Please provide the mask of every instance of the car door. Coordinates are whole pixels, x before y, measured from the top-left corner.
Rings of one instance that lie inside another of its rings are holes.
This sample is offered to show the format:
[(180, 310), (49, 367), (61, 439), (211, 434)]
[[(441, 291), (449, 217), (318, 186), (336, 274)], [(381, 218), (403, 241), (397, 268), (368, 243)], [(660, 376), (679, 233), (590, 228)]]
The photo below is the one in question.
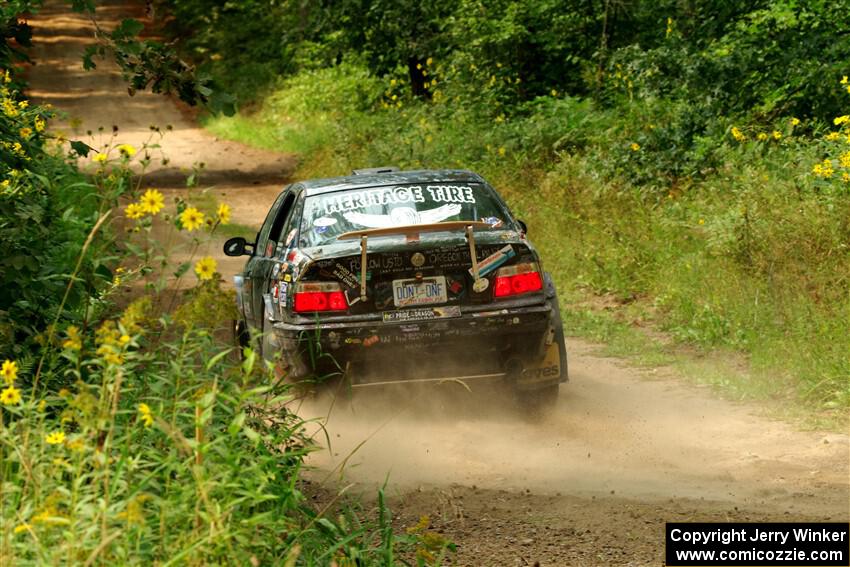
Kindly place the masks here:
[(251, 309), (252, 313), (251, 322), (254, 327), (261, 330), (263, 326), (264, 302), (264, 294), (268, 294), (272, 271), (285, 237), (283, 231), (292, 210), (295, 199), (295, 192), (291, 185), (282, 192), (271, 209), (257, 238), (255, 246), (255, 254), (247, 266), (245, 276), (249, 283), (250, 293), (246, 293), (245, 299), (251, 301)]

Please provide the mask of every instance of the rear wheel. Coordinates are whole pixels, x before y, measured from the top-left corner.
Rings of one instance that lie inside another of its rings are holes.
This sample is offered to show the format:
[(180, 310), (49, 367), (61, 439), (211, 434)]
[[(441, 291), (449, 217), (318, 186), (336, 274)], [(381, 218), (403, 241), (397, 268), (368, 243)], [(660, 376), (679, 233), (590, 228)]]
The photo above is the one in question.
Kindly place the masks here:
[(554, 308), (553, 322), (554, 332), (554, 338), (559, 350), (560, 376), (560, 381), (565, 382), (569, 380), (567, 350), (565, 340), (565, 336), (557, 296), (553, 298)]

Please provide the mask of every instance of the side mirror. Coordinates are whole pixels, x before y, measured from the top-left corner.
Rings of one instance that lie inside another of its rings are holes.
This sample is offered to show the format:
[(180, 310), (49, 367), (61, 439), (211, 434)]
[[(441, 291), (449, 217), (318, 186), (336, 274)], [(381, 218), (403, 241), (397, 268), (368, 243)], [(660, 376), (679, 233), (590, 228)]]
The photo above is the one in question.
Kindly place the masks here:
[(234, 237), (229, 239), (224, 243), (223, 250), (225, 255), (228, 256), (235, 257), (243, 255), (253, 255), (253, 245), (247, 243), (244, 237)]
[(528, 229), (526, 223), (522, 220), (517, 219), (517, 222), (521, 229), (522, 233), (526, 234), (528, 233)]

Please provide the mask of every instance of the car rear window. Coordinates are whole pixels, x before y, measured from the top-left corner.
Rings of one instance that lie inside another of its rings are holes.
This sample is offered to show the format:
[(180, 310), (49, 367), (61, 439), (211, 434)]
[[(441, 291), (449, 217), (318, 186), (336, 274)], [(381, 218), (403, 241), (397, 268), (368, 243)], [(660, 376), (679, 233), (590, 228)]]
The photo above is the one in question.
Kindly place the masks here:
[(441, 184), (414, 184), (353, 189), (311, 196), (306, 199), (301, 227), (301, 242), (303, 246), (317, 246), (334, 239), (344, 233), (357, 230), (436, 223), (446, 221), (469, 220), (484, 221), (496, 229), (511, 222), (504, 207), (491, 189), (481, 183), (445, 183)]

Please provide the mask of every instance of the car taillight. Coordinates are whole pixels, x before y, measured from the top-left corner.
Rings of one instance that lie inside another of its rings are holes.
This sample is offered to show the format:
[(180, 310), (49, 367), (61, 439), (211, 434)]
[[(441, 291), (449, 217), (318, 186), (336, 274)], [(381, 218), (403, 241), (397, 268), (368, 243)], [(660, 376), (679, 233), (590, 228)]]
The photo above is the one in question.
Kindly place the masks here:
[(520, 295), (531, 292), (543, 290), (542, 279), (536, 263), (524, 263), (502, 268), (497, 271), (494, 284), (494, 296), (498, 298)]
[(346, 310), (348, 306), (345, 296), (338, 283), (327, 282), (315, 283), (301, 283), (297, 284), (294, 296), (294, 312), (305, 312), (328, 311), (342, 311)]

